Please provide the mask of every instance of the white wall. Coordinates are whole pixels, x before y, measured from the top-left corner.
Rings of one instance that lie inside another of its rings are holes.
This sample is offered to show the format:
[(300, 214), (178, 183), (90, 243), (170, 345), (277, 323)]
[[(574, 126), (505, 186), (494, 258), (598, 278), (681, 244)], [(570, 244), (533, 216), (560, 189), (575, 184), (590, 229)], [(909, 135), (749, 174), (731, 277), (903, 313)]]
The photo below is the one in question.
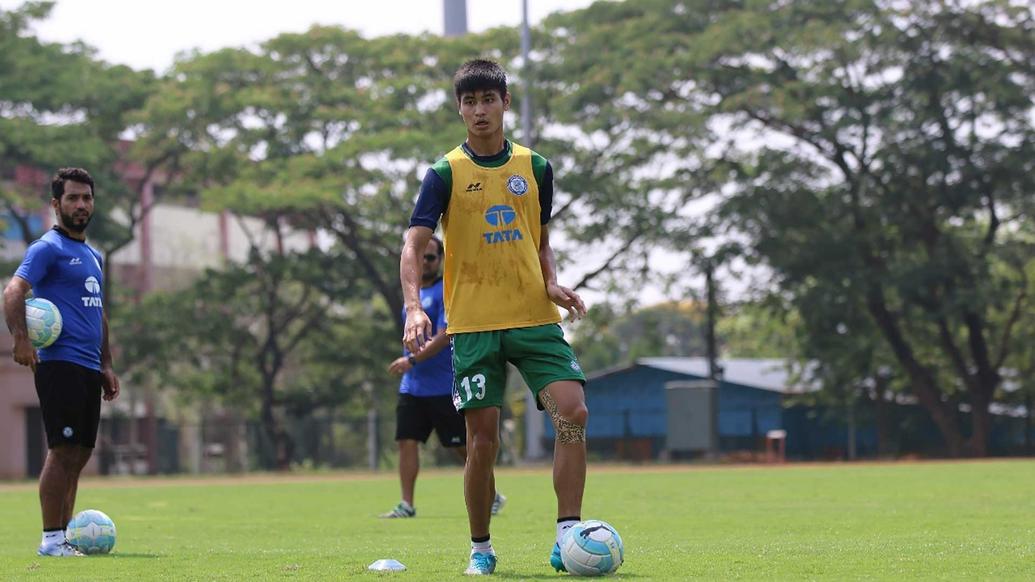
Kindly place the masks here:
[[(156, 268), (201, 269), (219, 267), (222, 263), (220, 214), (182, 206), (158, 204), (149, 212), (152, 266)], [(249, 236), (254, 237), (261, 248), (268, 250), (275, 248), (275, 237), (265, 229), (262, 221), (252, 217), (238, 217), (228, 213), (225, 221), (228, 257), (231, 261), (244, 261), (250, 247)], [(141, 263), (141, 229), (138, 224), (134, 241), (114, 255), (113, 262), (117, 265), (135, 265)], [(304, 250), (310, 246), (308, 233), (296, 231), (285, 237), (285, 251)]]

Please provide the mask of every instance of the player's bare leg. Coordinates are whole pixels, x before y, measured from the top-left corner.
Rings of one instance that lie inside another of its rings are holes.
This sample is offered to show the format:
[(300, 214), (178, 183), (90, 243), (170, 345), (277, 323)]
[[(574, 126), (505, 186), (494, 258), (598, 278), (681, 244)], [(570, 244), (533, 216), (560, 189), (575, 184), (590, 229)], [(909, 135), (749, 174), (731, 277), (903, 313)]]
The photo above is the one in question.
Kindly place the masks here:
[[(491, 505), (491, 515), (495, 516), (501, 511), (506, 502), (506, 497), (497, 491), (494, 484), (494, 475), (493, 478), (493, 501)], [(460, 447), (451, 447), (461, 464), (466, 464), (467, 453), (465, 445)]]
[(402, 499), (398, 505), (390, 511), (379, 515), (383, 518), (406, 518), (415, 517), (416, 513), (414, 505), (415, 484), (419, 470), (419, 441), (412, 439), (401, 439), (397, 441), (399, 449), (399, 471)]
[(464, 488), (472, 542), (471, 561), (466, 574), (489, 574), (495, 569), (496, 556), (492, 549), (489, 530), (491, 511), (495, 490), (493, 469), (499, 448), (499, 426), (500, 410), (496, 407), (464, 409), (467, 434), (467, 455), (464, 473)]
[(62, 523), (67, 525), (73, 517), (79, 479), (83, 470), (91, 457), (93, 449), (79, 446), (69, 447), (76, 453), (73, 465), (69, 467), (68, 478), (67, 493), (62, 511)]
[(403, 439), (398, 441), (399, 451), (399, 467), (402, 495), (402, 499), (413, 506), (414, 502), (415, 483), (419, 472), (419, 442), (412, 439)]
[(70, 476), (76, 473), (79, 457), (78, 447), (70, 446), (58, 446), (48, 450), (39, 482), (39, 491), (44, 533), (43, 540), (37, 553), (42, 556), (81, 556), (81, 554), (65, 542), (63, 530), (67, 523), (64, 519), (64, 513), (69, 494)]
[(556, 436), (554, 450), (553, 475), (555, 493), (557, 498), (558, 522), (554, 549), (551, 554), (550, 563), (557, 570), (565, 569), (560, 561), (559, 542), (564, 531), (580, 519), (586, 476), (587, 455), (585, 429), (588, 417), (582, 385), (575, 381), (558, 381), (550, 384), (539, 393), (539, 399), (553, 424)]
[(68, 496), (68, 488), (70, 481), (70, 476), (78, 459), (78, 453), (76, 447), (63, 445), (49, 449), (42, 470), (39, 483), (39, 493), (44, 529), (63, 528), (67, 522), (63, 521), (64, 511)]
[(585, 430), (588, 413), (581, 384), (574, 381), (562, 381), (550, 384), (540, 394), (540, 399), (554, 426), (556, 437), (554, 451), (553, 476), (559, 516), (580, 515), (586, 476), (587, 456)]
[(469, 518), (470, 529), (472, 537), (483, 537), (489, 535), (490, 510), (494, 495), (494, 466), (499, 447), (498, 427), (500, 412), (498, 408), (489, 408), (468, 409), (464, 411), (467, 429), (467, 457), (465, 465), (464, 480), (465, 497)]

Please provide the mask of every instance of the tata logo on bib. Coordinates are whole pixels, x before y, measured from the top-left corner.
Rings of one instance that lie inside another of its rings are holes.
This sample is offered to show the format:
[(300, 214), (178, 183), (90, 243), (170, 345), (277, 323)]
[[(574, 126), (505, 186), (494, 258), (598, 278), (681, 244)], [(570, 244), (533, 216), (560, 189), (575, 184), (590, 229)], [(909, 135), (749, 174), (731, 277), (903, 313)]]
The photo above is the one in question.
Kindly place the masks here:
[[(98, 295), (102, 289), (97, 278), (93, 276), (90, 276), (85, 279), (84, 285), (87, 291), (88, 292), (94, 295)], [(81, 297), (84, 307), (102, 307), (102, 301), (100, 297), (90, 296)]]
[(485, 213), (485, 218), (488, 224), (496, 229), (482, 234), (488, 244), (495, 244), (505, 242), (511, 242), (524, 239), (518, 228), (506, 228), (510, 225), (515, 222), (517, 218), (517, 214), (513, 208), (507, 205), (494, 205), (487, 209)]
[(486, 221), (491, 225), (495, 227), (505, 226), (511, 224), (516, 218), (516, 213), (512, 207), (505, 205), (494, 205), (487, 210), (485, 214)]

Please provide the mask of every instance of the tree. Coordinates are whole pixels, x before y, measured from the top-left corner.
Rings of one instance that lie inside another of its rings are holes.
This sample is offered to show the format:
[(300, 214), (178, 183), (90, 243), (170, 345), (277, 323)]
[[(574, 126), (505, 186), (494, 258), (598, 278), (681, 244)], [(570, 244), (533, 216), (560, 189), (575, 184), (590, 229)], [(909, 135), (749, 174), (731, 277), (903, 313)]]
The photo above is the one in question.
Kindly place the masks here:
[(590, 308), (586, 318), (576, 325), (573, 344), (583, 368), (591, 372), (629, 363), (641, 357), (695, 357), (704, 355), (703, 309), (699, 304), (687, 301), (663, 303), (623, 313), (611, 304), (594, 305)]
[[(990, 421), (988, 408), (1001, 382), (1001, 368), (1016, 346), (1015, 328), (1028, 317), (1026, 269), (1031, 257), (1015, 232), (1030, 220), (1035, 140), (1032, 120), (1035, 50), (1032, 7), (996, 0), (965, 4), (943, 1), (904, 5), (870, 1), (756, 3), (671, 0), (642, 0), (598, 4), (560, 20), (566, 41), (552, 59), (572, 63), (602, 83), (577, 83), (585, 114), (601, 117), (600, 126), (633, 125), (658, 132), (656, 139), (675, 149), (672, 176), (690, 182), (682, 198), (662, 188), (674, 205), (660, 205), (654, 225), (672, 225), (699, 194), (718, 207), (709, 230), (690, 224), (682, 232), (743, 237), (748, 258), (772, 269), (774, 291), (787, 299), (805, 316), (819, 299), (848, 317), (804, 321), (827, 327), (845, 327), (848, 334), (874, 332), (940, 430), (950, 454), (986, 455)], [(642, 200), (645, 192), (624, 190), (622, 202), (607, 205), (616, 216), (635, 216), (637, 211), (620, 211), (625, 199)], [(969, 439), (957, 423), (959, 405), (969, 404), (971, 423)], [(848, 319), (867, 324), (849, 327)], [(678, 230), (655, 228), (666, 235)]]
[[(558, 177), (553, 226), (567, 236), (566, 254), (583, 260), (581, 286), (629, 294), (655, 274), (653, 251), (662, 247), (692, 262), (697, 250), (735, 240), (745, 262), (765, 267), (773, 278), (766, 298), (794, 317), (800, 359), (818, 361), (828, 383), (864, 387), (875, 377), (914, 394), (933, 418), (951, 455), (987, 453), (989, 406), (1002, 386), (1002, 369), (1017, 356), (1019, 331), (1029, 325), (1030, 243), (1024, 234), (1033, 221), (1033, 10), (1004, 0), (958, 3), (942, 0), (917, 5), (868, 0), (761, 2), (694, 0), (626, 0), (550, 17), (535, 33), (541, 50), (532, 59), (537, 135), (521, 137), (553, 160)], [(199, 192), (208, 208), (235, 210), (267, 218), (270, 224), (330, 233), (338, 260), (356, 265), (394, 318), (402, 310), (396, 274), (399, 242), (420, 174), (434, 156), (463, 140), (447, 82), (458, 64), (475, 54), (487, 54), (508, 64), (519, 96), (525, 68), (516, 66), (517, 31), (503, 30), (456, 39), (397, 37), (368, 40), (341, 28), (316, 27), (302, 34), (280, 35), (254, 51), (234, 49), (184, 59), (136, 117), (140, 158), (176, 178), (178, 188)], [(615, 338), (600, 325), (586, 331), (603, 345)], [(960, 406), (971, 409), (969, 432), (958, 424)], [(697, 276), (689, 267), (675, 277)]]
[(362, 396), (361, 386), (383, 376), (383, 363), (392, 352), (390, 319), (356, 270), (319, 251), (300, 254), (263, 253), (254, 247), (246, 263), (206, 272), (187, 289), (149, 295), (123, 319), (118, 332), (132, 338), (122, 358), (131, 378), (176, 389), (187, 398), (216, 401), (257, 416), (270, 448), (260, 448), (262, 466), (269, 469), (289, 469), (295, 446), (285, 424), (288, 417), (302, 418), (320, 408), (332, 408)]
[(124, 159), (120, 136), (129, 126), (129, 113), (141, 105), (155, 84), (151, 72), (138, 72), (124, 66), (113, 66), (96, 59), (93, 49), (80, 43), (64, 44), (43, 42), (28, 32), (31, 23), (46, 18), (53, 7), (53, 2), (27, 2), (18, 9), (0, 12), (0, 169), (11, 171), (18, 169), (32, 172), (31, 186), (24, 183), (0, 184), (0, 201), (9, 217), (19, 226), (24, 242), (28, 244), (42, 234), (31, 225), (30, 216), (39, 212), (49, 199), (49, 177), (55, 168), (67, 166), (80, 166), (88, 169), (97, 182), (98, 196), (97, 211), (90, 230), (90, 238), (105, 254), (105, 296), (111, 298), (111, 253), (133, 238), (133, 225), (122, 222), (115, 216), (135, 202), (133, 189), (122, 180)]
[(52, 3), (29, 2), (14, 10), (0, 11), (0, 164), (6, 172), (14, 172), (19, 165), (43, 169), (41, 175), (35, 176), (38, 189), (8, 185), (0, 186), (0, 199), (9, 218), (19, 226), (26, 245), (41, 234), (31, 226), (29, 216), (43, 207), (50, 169), (68, 164), (71, 159), (93, 168), (104, 158), (105, 145), (84, 121), (82, 113), (88, 104), (79, 87), (95, 68), (85, 47), (45, 43), (30, 34), (29, 28), (32, 22), (44, 19), (53, 7)]
[(435, 160), (431, 158), (463, 140), (463, 126), (456, 122), (449, 85), (452, 73), (465, 57), (491, 45), (487, 36), (450, 40), (433, 37), (394, 36), (368, 40), (353, 31), (335, 27), (315, 27), (304, 33), (281, 35), (264, 43), (257, 52), (229, 49), (179, 62), (165, 89), (154, 96), (139, 116), (144, 124), (140, 150), (147, 159), (181, 160), (170, 169), (201, 193), (207, 207), (260, 215), (276, 213), (296, 229), (320, 229), (336, 238), (343, 259), (357, 262), (389, 307), (401, 331), (402, 298), (397, 276), (401, 238), (423, 170)]
[(634, 20), (656, 9), (657, 2), (598, 2), (583, 10), (556, 14), (547, 19), (535, 36), (534, 45), (544, 47), (530, 67), (536, 108), (536, 144), (554, 163), (557, 186), (552, 227), (562, 232), (568, 243), (561, 246), (561, 257), (571, 258), (583, 275), (573, 287), (602, 290), (619, 295), (635, 295), (645, 282), (660, 279), (653, 252), (660, 248), (684, 252), (689, 263), (692, 237), (682, 236), (696, 230), (693, 214), (687, 212), (687, 202), (709, 192), (709, 184), (699, 179), (689, 180), (698, 163), (688, 154), (699, 145), (699, 105), (683, 98), (688, 81), (658, 84), (657, 79), (668, 79), (671, 64), (664, 55), (685, 41), (682, 33), (666, 36), (671, 27), (660, 14), (656, 21)]
[(801, 352), (798, 335), (801, 326), (799, 314), (775, 303), (762, 301), (763, 302), (745, 302), (727, 306), (717, 326), (717, 333), (720, 339), (722, 356), (726, 358), (766, 358), (789, 359), (798, 357)]

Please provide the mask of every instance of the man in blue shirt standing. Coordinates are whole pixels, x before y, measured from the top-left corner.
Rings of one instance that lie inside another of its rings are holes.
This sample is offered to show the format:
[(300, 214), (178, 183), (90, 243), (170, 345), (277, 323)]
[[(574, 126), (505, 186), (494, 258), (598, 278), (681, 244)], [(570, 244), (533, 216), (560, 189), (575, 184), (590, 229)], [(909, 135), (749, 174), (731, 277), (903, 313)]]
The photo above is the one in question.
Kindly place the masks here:
[[(446, 329), (445, 309), (443, 298), (443, 283), (440, 273), (444, 251), (443, 242), (433, 235), (424, 252), (420, 296), (423, 308), (433, 323), (433, 339), (414, 355), (405, 349), (403, 356), (393, 361), (388, 368), (391, 373), (402, 376), (396, 413), (396, 438), (399, 448), (399, 467), (402, 495), (402, 500), (393, 510), (380, 516), (387, 518), (402, 518), (415, 517), (414, 496), (416, 478), (419, 470), (419, 443), (426, 442), (433, 428), (442, 446), (454, 450), (462, 463), (466, 461), (466, 430), (464, 418), (453, 405), (453, 384), (452, 351)], [(497, 492), (492, 507), (492, 514), (498, 513), (507, 499)]]
[[(39, 556), (82, 556), (65, 540), (64, 529), (73, 514), (79, 477), (94, 448), (99, 425), (101, 398), (110, 402), (119, 395), (119, 381), (112, 367), (106, 312), (103, 306), (103, 276), (101, 255), (86, 243), (85, 231), (94, 211), (94, 181), (84, 169), (63, 167), (53, 178), (51, 187), (56, 226), (29, 246), (22, 262), (3, 292), (4, 315), (14, 340), (13, 360), (32, 369), (48, 442), (48, 453), (40, 476), (39, 489), (44, 534), (38, 552)], [(55, 304), (62, 315), (62, 332), (53, 344), (38, 351), (32, 346), (27, 333), (25, 301), (30, 292)]]

